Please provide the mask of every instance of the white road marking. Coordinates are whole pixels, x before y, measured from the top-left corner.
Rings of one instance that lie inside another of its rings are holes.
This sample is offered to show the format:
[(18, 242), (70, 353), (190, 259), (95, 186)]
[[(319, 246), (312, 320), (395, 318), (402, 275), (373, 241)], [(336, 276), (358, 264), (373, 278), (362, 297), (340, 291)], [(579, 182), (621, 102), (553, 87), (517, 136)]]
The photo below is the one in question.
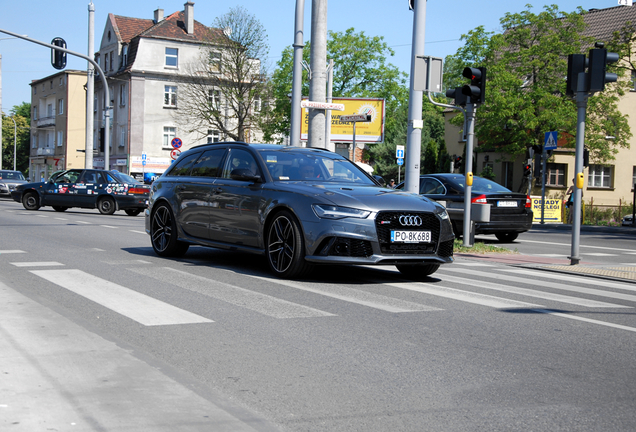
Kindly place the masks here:
[(57, 266), (63, 266), (64, 264), (57, 262), (12, 262), (14, 263), (9, 263), (17, 267), (38, 267)]
[(600, 279), (592, 279), (584, 277), (574, 276), (565, 274), (539, 270), (535, 271), (530, 270), (516, 269), (502, 268), (501, 271), (523, 275), (528, 275), (528, 276), (545, 278), (571, 282), (577, 284), (588, 284), (596, 286), (600, 286), (619, 289), (636, 292), (636, 286), (632, 283), (623, 283)]
[(209, 323), (213, 321), (124, 287), (76, 269), (67, 269), (63, 270), (31, 270), (32, 273), (103, 306), (146, 326), (204, 323)]
[(580, 254), (582, 255), (591, 256), (603, 257), (618, 256), (620, 255), (618, 254), (598, 253), (592, 253), (584, 252)]
[(278, 298), (207, 278), (191, 274), (187, 272), (165, 267), (159, 271), (155, 268), (129, 268), (128, 270), (143, 276), (172, 284), (184, 289), (191, 291), (272, 317), (280, 319), (293, 318), (305, 318), (335, 316), (334, 314), (284, 300)]
[(90, 222), (80, 221), (75, 221), (76, 223), (85, 224), (91, 224)]
[(471, 260), (463, 261), (455, 260), (454, 264), (463, 266), (476, 267), (493, 267), (493, 264), (481, 263)]
[(473, 281), (463, 278), (448, 276), (444, 276), (442, 280), (450, 282), (473, 286), (480, 288), (488, 289), (536, 298), (561, 302), (580, 306), (602, 308), (602, 307), (621, 308), (629, 308), (626, 306), (622, 306), (609, 303), (580, 298), (542, 291), (516, 287), (495, 283), (488, 282), (481, 280), (477, 281)]
[(55, 219), (58, 220), (60, 220), (65, 221), (69, 219), (64, 218), (56, 217)]
[(544, 257), (555, 258), (561, 257), (565, 257), (565, 254), (532, 254), (532, 256)]
[(0, 250), (0, 255), (3, 254), (17, 254), (26, 253), (25, 251), (19, 250)]
[(533, 311), (537, 312), (557, 316), (563, 318), (571, 319), (604, 326), (634, 332), (636, 332), (636, 328), (621, 325), (582, 317), (561, 313), (555, 312), (550, 310), (540, 309), (536, 309)]
[(93, 248), (90, 250), (100, 252), (104, 252), (105, 250), (98, 248)]
[(432, 311), (438, 311), (443, 310), (438, 308), (422, 304), (406, 301), (364, 291), (339, 285), (331, 284), (321, 284), (319, 288), (315, 288), (305, 283), (274, 279), (251, 275), (247, 276), (267, 282), (287, 286), (296, 289), (344, 301), (393, 313)]
[(388, 283), (387, 285), (403, 289), (422, 293), (461, 301), (500, 309), (507, 308), (531, 308), (544, 307), (539, 305), (492, 296), (475, 293), (442, 286), (437, 283), (433, 284), (417, 283)]
[[(554, 283), (545, 281), (541, 281), (540, 284), (543, 287), (575, 292), (579, 293), (624, 300), (636, 302), (636, 296), (633, 295), (580, 287), (576, 287), (561, 283)], [(454, 272), (465, 273), (469, 273), (471, 276), (479, 278), (489, 278), (499, 280), (503, 280), (507, 282), (536, 283), (536, 280), (512, 276), (505, 274), (488, 273), (458, 268)], [(627, 306), (615, 305), (606, 302), (606, 307), (624, 308)], [(596, 306), (600, 308), (604, 306)]]
[(109, 228), (113, 229), (117, 229), (118, 227), (115, 226), (101, 225), (101, 227)]
[(130, 232), (142, 234), (146, 235), (147, 233), (144, 231), (133, 230), (129, 230)]
[(39, 214), (35, 216), (43, 218), (47, 218), (50, 216), (46, 215), (43, 215)]

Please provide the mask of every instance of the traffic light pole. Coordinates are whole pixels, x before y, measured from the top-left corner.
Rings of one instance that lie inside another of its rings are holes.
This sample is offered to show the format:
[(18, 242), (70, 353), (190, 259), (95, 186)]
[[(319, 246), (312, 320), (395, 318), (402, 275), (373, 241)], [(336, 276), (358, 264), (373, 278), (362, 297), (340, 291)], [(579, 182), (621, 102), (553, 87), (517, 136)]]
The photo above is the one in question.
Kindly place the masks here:
[(579, 251), (580, 243), (581, 211), (583, 179), (582, 177), (583, 167), (583, 158), (585, 135), (585, 126), (587, 106), (589, 95), (585, 87), (586, 73), (579, 73), (578, 79), (576, 96), (577, 110), (577, 128), (575, 158), (575, 174), (573, 194), (572, 236), (571, 249), (571, 256), (569, 257), (572, 266), (580, 263)]
[[(465, 169), (466, 181), (464, 197), (464, 212), (463, 235), (463, 247), (473, 247), (472, 241), (471, 230), (472, 226), (471, 217), (472, 189), (472, 162), (474, 135), (474, 128), (476, 112), (476, 105), (472, 103), (468, 103), (466, 106), (467, 124), (468, 129), (467, 134)], [(469, 182), (468, 176), (471, 177)]]
[(544, 224), (545, 198), (545, 191), (547, 160), (547, 152), (544, 144), (542, 147), (542, 152), (541, 156), (542, 160), (542, 192), (541, 219), (540, 224)]
[(105, 169), (109, 171), (109, 153), (110, 133), (109, 129), (110, 119), (110, 111), (111, 107), (110, 104), (111, 98), (105, 74), (97, 62), (96, 62), (91, 58), (82, 54), (48, 43), (40, 41), (2, 29), (0, 29), (0, 33), (4, 33), (15, 37), (21, 39), (44, 46), (48, 48), (64, 52), (68, 54), (76, 56), (88, 61), (93, 65), (98, 72), (103, 85), (106, 98), (104, 138), (105, 142)]

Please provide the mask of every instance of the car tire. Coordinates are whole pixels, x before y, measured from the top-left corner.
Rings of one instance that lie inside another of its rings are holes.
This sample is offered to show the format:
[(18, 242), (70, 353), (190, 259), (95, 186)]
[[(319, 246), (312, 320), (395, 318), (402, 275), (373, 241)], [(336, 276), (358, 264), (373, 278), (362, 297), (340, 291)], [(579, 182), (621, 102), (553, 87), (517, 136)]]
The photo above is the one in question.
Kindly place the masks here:
[(182, 242), (178, 240), (178, 232), (175, 219), (171, 210), (167, 204), (160, 204), (154, 210), (151, 215), (150, 226), (151, 243), (154, 250), (157, 255), (165, 257), (170, 257), (181, 256), (185, 254), (189, 248), (189, 244)]
[(116, 204), (114, 199), (111, 197), (107, 196), (100, 199), (99, 200), (97, 204), (98, 209), (101, 214), (107, 215), (111, 215), (115, 212), (116, 208)]
[(27, 193), (23, 195), (22, 200), (23, 205), (26, 210), (37, 210), (40, 208), (39, 197), (37, 193), (35, 192), (27, 192)]
[(282, 211), (276, 214), (267, 228), (266, 243), (266, 253), (269, 266), (272, 272), (277, 276), (281, 278), (298, 278), (308, 273), (311, 269), (312, 265), (305, 261), (304, 241), (302, 232), (299, 224), (294, 216), (289, 211)]
[(509, 243), (513, 241), (518, 237), (518, 233), (514, 232), (506, 232), (504, 233), (499, 233), (495, 234), (496, 237), (500, 242), (505, 243)]
[(56, 206), (51, 207), (56, 211), (59, 212), (63, 212), (67, 210), (68, 208), (69, 207)]
[(411, 279), (421, 279), (426, 277), (436, 272), (439, 268), (441, 264), (421, 264), (409, 265), (403, 264), (405, 265), (396, 265), (396, 268), (399, 270), (401, 274)]
[(125, 212), (128, 216), (136, 216), (140, 214), (142, 210), (140, 209), (126, 209)]

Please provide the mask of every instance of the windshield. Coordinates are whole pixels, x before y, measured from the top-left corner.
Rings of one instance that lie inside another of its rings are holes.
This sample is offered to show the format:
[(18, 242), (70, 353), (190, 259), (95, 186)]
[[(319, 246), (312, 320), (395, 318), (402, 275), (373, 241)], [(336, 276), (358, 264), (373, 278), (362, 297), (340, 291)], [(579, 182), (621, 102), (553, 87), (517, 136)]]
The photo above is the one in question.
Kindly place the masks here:
[(21, 172), (17, 171), (4, 171), (0, 172), (0, 179), (9, 180), (25, 180), (25, 179)]
[(135, 184), (143, 184), (133, 177), (127, 174), (121, 172), (115, 171), (111, 171), (112, 175), (119, 178), (122, 183)]
[[(482, 177), (473, 176), (472, 193), (510, 193), (511, 191), (503, 186), (495, 182)], [(459, 175), (454, 177), (450, 182), (456, 185), (462, 192), (465, 187), (465, 176)]]
[(338, 182), (368, 185), (376, 185), (373, 180), (369, 178), (363, 170), (346, 159), (334, 158), (332, 154), (327, 153), (323, 156), (315, 153), (262, 150), (261, 155), (270, 174), (275, 181), (299, 181), (322, 182)]

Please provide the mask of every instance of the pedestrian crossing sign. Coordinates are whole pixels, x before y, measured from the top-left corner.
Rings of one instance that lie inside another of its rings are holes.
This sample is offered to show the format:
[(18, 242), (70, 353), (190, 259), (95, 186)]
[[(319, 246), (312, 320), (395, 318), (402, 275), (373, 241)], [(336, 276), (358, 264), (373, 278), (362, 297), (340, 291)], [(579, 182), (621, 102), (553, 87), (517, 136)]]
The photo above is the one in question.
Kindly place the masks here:
[(545, 132), (544, 150), (553, 150), (557, 148), (557, 141), (558, 135), (557, 131), (553, 131), (549, 132)]

